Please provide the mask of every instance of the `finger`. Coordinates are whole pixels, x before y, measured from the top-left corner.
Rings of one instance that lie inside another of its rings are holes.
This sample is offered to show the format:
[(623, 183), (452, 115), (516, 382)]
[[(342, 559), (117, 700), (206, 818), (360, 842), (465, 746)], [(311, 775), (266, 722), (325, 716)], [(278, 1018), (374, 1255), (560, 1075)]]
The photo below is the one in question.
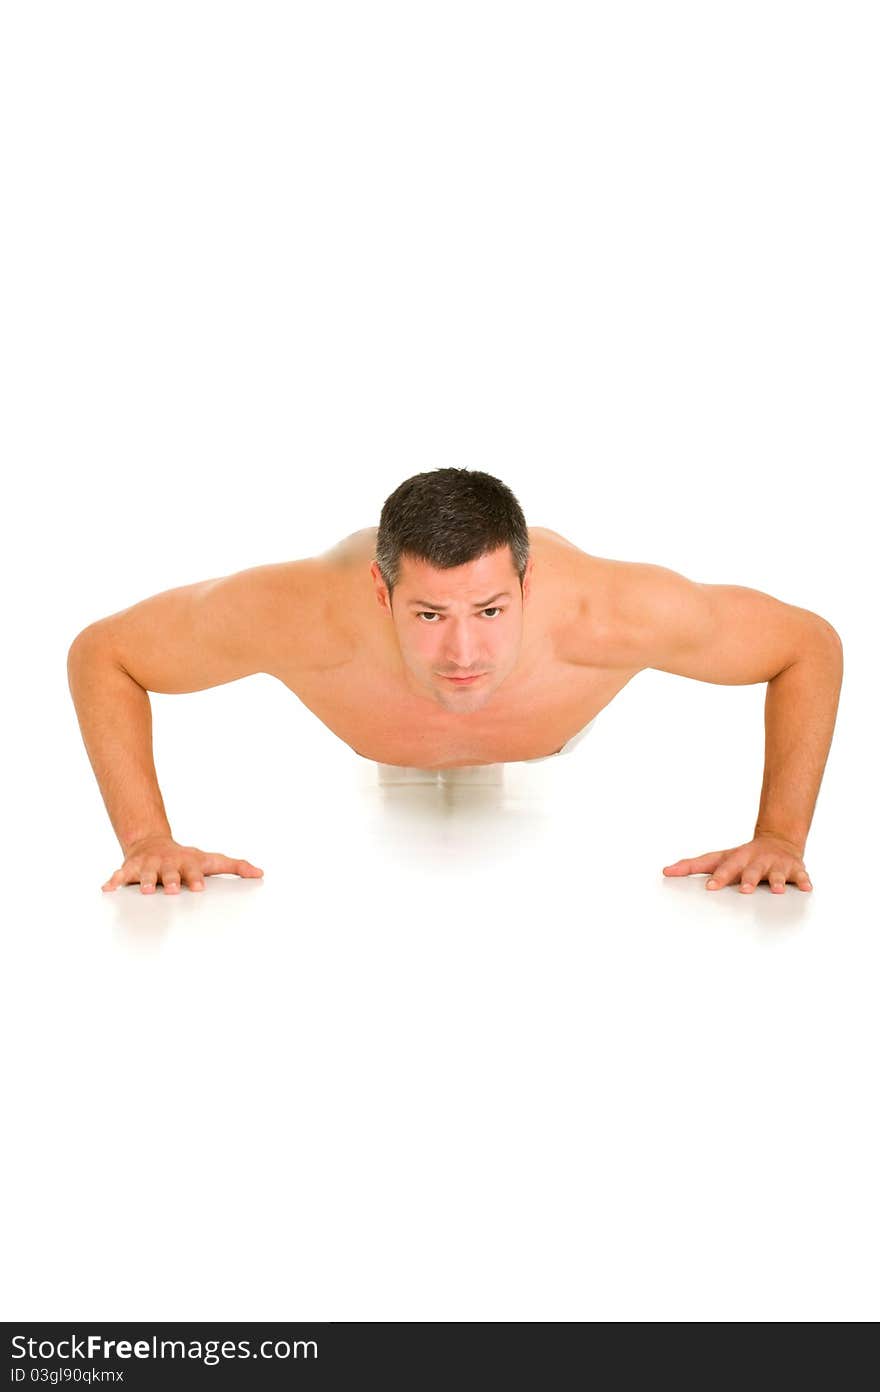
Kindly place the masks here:
[(102, 886), (102, 890), (107, 891), (113, 891), (124, 881), (125, 871), (123, 866), (114, 872), (108, 880)]
[(733, 857), (722, 861), (706, 884), (706, 889), (713, 890), (722, 888), (732, 881), (738, 878), (741, 870), (746, 864), (745, 860)]
[(680, 860), (664, 868), (664, 873), (670, 875), (686, 875), (698, 873), (712, 872), (728, 852), (724, 851), (709, 852), (697, 858)]
[(191, 891), (199, 891), (204, 889), (204, 882), (199, 865), (195, 862), (187, 862), (183, 867), (182, 873), (184, 881), (188, 886)]
[(245, 861), (231, 858), (221, 854), (211, 853), (204, 856), (202, 862), (202, 868), (207, 875), (227, 873), (252, 876), (257, 875), (262, 875), (263, 871)]
[(772, 858), (750, 862), (743, 870), (741, 876), (740, 891), (746, 893), (752, 893), (759, 883), (766, 878), (770, 868), (774, 863)]
[(249, 877), (262, 877), (264, 872), (261, 868), (256, 867), (249, 862), (245, 861), (238, 862), (239, 867), (239, 874)]
[(247, 861), (234, 859), (223, 856), (218, 856), (214, 858), (222, 863), (219, 868), (219, 873), (230, 873), (237, 874), (242, 877), (260, 877), (264, 872)]
[(163, 886), (166, 893), (179, 893), (180, 889), (180, 875), (177, 866), (174, 862), (163, 862), (161, 866), (161, 874)]
[(795, 882), (800, 889), (805, 892), (810, 892), (813, 887), (809, 876), (806, 871), (798, 872)]
[(139, 875), (142, 893), (151, 893), (155, 891), (158, 874), (158, 862), (153, 863), (143, 867), (140, 871)]
[(771, 869), (769, 873), (769, 883), (771, 892), (778, 893), (785, 893), (786, 876), (780, 869)]

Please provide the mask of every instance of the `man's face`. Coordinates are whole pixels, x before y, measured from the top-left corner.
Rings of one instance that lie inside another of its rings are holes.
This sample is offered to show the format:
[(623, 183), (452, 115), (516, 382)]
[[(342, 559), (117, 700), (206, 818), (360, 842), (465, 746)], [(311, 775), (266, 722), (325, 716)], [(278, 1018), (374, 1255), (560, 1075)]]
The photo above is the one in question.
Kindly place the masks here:
[[(521, 591), (509, 546), (454, 569), (438, 569), (421, 560), (404, 557), (391, 604), (376, 561), (371, 566), (378, 602), (393, 622), (408, 678), (449, 712), (466, 713), (480, 710), (516, 666), (522, 645), (524, 606), (528, 598), (533, 560), (529, 559)], [(458, 682), (451, 678), (475, 676), (475, 680)]]

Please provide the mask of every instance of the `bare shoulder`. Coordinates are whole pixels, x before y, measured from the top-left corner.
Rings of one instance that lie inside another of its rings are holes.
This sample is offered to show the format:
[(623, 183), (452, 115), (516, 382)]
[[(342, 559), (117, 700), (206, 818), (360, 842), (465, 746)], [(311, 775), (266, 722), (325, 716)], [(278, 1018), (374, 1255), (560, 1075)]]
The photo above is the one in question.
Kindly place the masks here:
[(289, 684), (297, 672), (315, 672), (329, 668), (348, 660), (352, 646), (351, 634), (344, 623), (348, 594), (351, 589), (351, 557), (346, 539), (321, 553), (257, 569), (262, 572), (259, 587), (271, 606), (272, 647), (275, 658), (272, 674)]
[(663, 576), (671, 574), (662, 567), (587, 553), (559, 534), (546, 529), (534, 529), (541, 534), (535, 565), (543, 565), (546, 577), (555, 581), (553, 597), (560, 614), (560, 646), (567, 660), (591, 666), (639, 671), (645, 667), (641, 600), (652, 585), (662, 584)]
[(277, 637), (278, 667), (274, 674), (291, 686), (299, 673), (313, 673), (348, 664), (362, 648), (377, 614), (369, 569), (375, 553), (378, 526), (359, 529), (304, 560), (290, 562), (278, 568), (281, 587), (286, 591), (285, 610), (302, 615), (295, 643), (289, 630)]
[[(637, 612), (638, 596), (651, 570), (661, 568), (589, 554), (558, 532), (548, 527), (529, 526), (530, 553), (534, 563), (534, 594), (541, 621), (555, 630), (558, 650), (563, 660), (597, 667), (640, 670)], [(304, 574), (302, 561), (297, 563), (296, 584), (307, 582), (315, 588), (315, 602), (304, 607), (321, 625), (321, 640), (316, 645), (322, 667), (346, 660), (360, 640), (359, 633), (373, 616), (372, 586), (364, 586), (364, 575), (375, 555), (378, 526), (359, 529), (310, 559)], [(318, 603), (318, 591), (325, 597), (322, 605)]]
[(217, 608), (225, 602), (230, 634), (252, 632), (251, 643), (258, 643), (263, 656), (261, 670), (286, 682), (299, 672), (306, 673), (334, 665), (339, 659), (341, 641), (335, 620), (338, 606), (338, 567), (326, 556), (314, 555), (295, 559), (254, 566), (211, 583), (217, 587)]
[(360, 529), (346, 536), (326, 549), (314, 558), (324, 563), (329, 567), (340, 572), (351, 566), (372, 558), (378, 533), (378, 526), (373, 526)]

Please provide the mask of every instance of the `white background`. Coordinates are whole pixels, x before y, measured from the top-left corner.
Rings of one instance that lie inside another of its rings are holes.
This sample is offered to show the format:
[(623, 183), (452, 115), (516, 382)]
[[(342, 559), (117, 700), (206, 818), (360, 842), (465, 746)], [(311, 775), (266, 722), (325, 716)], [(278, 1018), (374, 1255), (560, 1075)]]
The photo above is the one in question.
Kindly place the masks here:
[[(857, 3), (166, 3), (27, 3), (4, 5), (0, 49), (4, 537), (4, 1317), (8, 1319), (876, 1320), (878, 1218), (876, 836), (876, 533), (878, 256), (876, 7)], [(172, 586), (317, 552), (378, 519), (383, 499), (410, 474), (451, 464), (490, 471), (513, 488), (531, 524), (554, 528), (592, 554), (662, 564), (702, 582), (744, 584), (824, 615), (844, 638), (845, 675), (837, 728), (805, 856), (815, 890), (705, 893), (705, 876), (664, 880), (663, 865), (751, 839), (762, 778), (764, 686), (720, 687), (647, 671), (620, 695), (569, 759), (507, 768), (505, 790), (390, 789), (283, 686), (266, 675), (185, 697), (152, 695), (156, 767), (176, 837), (262, 866), (263, 882), (211, 877), (203, 895), (100, 891), (121, 856), (90, 768), (66, 683), (67, 646), (90, 621)]]

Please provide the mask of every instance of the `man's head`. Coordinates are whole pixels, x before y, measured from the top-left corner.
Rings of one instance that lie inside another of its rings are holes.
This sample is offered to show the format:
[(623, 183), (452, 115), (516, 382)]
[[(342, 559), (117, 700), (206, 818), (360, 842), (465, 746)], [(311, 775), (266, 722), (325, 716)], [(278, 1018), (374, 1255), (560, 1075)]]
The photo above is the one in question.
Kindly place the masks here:
[[(444, 468), (412, 477), (400, 485), (383, 504), (372, 571), (378, 602), (393, 622), (404, 663), (415, 682), (448, 711), (462, 713), (480, 710), (517, 664), (522, 642), (524, 604), (528, 598), (532, 566), (526, 522), (520, 504), (504, 483), (485, 473), (459, 468)], [(450, 678), (480, 673), (475, 681), (459, 684)]]

